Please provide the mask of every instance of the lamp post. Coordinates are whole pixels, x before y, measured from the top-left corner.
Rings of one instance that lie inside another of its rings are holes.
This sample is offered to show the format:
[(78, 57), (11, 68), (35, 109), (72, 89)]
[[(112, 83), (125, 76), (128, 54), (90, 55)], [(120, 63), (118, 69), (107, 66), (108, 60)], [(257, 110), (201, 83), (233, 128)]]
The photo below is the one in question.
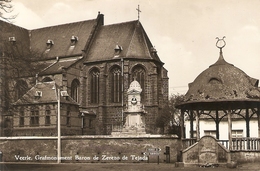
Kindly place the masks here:
[(60, 110), (60, 90), (58, 87), (58, 100), (57, 98), (58, 106), (58, 117), (57, 130), (58, 128), (57, 132), (58, 130), (57, 145), (57, 163), (60, 163), (61, 161), (61, 125)]
[(123, 120), (124, 122), (124, 60), (125, 59), (121, 58), (121, 64), (122, 72), (121, 73), (122, 81), (121, 85), (122, 83), (121, 87), (122, 85), (121, 90), (122, 88), (121, 92), (122, 94), (121, 93), (121, 98), (122, 102), (121, 103), (122, 107), (121, 116), (122, 128), (124, 124)]

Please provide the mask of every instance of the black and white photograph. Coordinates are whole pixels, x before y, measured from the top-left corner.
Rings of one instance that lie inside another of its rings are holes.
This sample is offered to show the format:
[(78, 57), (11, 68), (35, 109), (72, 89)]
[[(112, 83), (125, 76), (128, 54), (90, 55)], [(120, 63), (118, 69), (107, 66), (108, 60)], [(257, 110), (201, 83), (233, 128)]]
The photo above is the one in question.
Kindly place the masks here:
[(260, 0), (113, 0), (0, 0), (0, 171), (153, 171), (157, 170), (164, 171), (239, 170), (244, 171), (248, 170), (257, 171), (260, 167)]

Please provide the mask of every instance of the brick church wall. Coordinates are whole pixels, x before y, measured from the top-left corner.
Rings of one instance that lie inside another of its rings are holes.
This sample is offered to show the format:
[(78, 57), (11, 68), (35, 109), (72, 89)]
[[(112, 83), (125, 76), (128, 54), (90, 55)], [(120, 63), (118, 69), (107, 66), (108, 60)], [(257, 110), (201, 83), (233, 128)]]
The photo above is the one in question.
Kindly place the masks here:
[[(83, 71), (86, 75), (85, 85), (87, 90), (84, 95), (83, 99), (87, 99), (85, 104), (81, 106), (85, 106), (87, 110), (96, 109), (97, 134), (110, 134), (112, 130), (112, 125), (117, 124), (121, 124), (122, 116), (122, 103), (111, 103), (111, 94), (110, 79), (109, 72), (113, 66), (118, 66), (121, 68), (122, 64), (120, 60), (116, 61), (109, 61), (97, 63), (92, 63), (85, 66)], [(141, 101), (146, 108), (148, 113), (146, 114), (147, 118), (146, 119), (147, 131), (150, 133), (156, 133), (156, 127), (155, 122), (158, 115), (159, 107), (160, 103), (162, 103), (165, 97), (169, 96), (162, 94), (169, 91), (163, 90), (168, 82), (168, 79), (164, 80), (166, 71), (159, 71), (163, 68), (157, 65), (152, 62), (148, 61), (140, 61), (124, 60), (124, 110), (126, 105), (127, 97), (127, 92), (129, 85), (133, 79), (132, 70), (136, 65), (143, 67), (145, 70), (145, 87), (143, 87), (144, 97)], [(89, 73), (94, 66), (99, 69), (100, 73), (99, 82), (100, 80), (99, 99), (99, 104), (90, 104), (90, 78)], [(103, 128), (100, 128), (101, 124)]]

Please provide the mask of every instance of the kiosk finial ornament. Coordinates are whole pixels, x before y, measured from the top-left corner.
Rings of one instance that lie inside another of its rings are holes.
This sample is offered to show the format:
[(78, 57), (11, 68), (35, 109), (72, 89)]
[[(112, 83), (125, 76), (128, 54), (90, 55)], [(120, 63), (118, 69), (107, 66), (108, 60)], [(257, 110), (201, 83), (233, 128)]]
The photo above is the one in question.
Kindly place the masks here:
[(221, 39), (220, 40), (217, 36), (216, 38), (217, 40), (216, 44), (217, 48), (219, 48), (222, 52), (222, 48), (224, 48), (226, 44), (225, 40), (223, 39), (226, 38), (225, 36)]

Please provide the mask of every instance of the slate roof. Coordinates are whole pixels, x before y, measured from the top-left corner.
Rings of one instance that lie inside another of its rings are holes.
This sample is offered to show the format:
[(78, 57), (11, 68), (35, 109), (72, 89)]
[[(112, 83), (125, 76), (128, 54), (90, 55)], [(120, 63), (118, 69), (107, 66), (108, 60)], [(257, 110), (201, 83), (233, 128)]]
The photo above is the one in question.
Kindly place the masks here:
[[(53, 80), (52, 82), (40, 82), (38, 83), (33, 87), (24, 95), (17, 101), (12, 105), (38, 104), (49, 103), (57, 103), (58, 97), (58, 87)], [(60, 102), (63, 103), (67, 103), (71, 104), (78, 105), (69, 95), (67, 98), (63, 97), (60, 97)], [(43, 92), (42, 93), (41, 97), (35, 97), (37, 91)]]
[[(239, 104), (240, 106), (244, 102), (260, 102), (260, 92), (258, 86), (259, 80), (250, 77), (243, 71), (233, 65), (229, 63), (224, 60), (222, 52), (221, 51), (218, 61), (205, 70), (200, 74), (197, 77), (193, 82), (189, 84), (189, 89), (185, 96), (184, 101), (180, 106), (187, 104), (198, 103), (204, 103), (204, 105), (210, 105), (209, 103), (213, 104), (217, 102), (234, 102), (234, 106), (236, 102), (243, 102)], [(214, 107), (214, 105), (211, 106)]]
[(0, 53), (2, 56), (2, 52), (5, 50), (3, 49), (8, 50), (5, 48), (9, 48), (14, 46), (8, 46), (11, 42), (9, 41), (9, 37), (15, 37), (16, 40), (15, 47), (19, 49), (17, 51), (21, 53), (29, 53), (30, 50), (29, 43), (30, 45), (29, 32), (28, 30), (4, 21), (0, 20)]
[[(119, 58), (129, 58), (150, 59), (155, 60), (161, 62), (159, 58), (156, 53), (154, 54), (151, 53), (151, 48), (153, 47), (140, 22), (138, 21), (132, 21), (128, 22), (122, 23), (117, 24), (102, 26), (98, 32), (93, 42), (90, 50), (87, 56), (86, 62), (91, 62), (109, 60)], [(116, 45), (120, 45), (123, 49), (117, 58), (115, 56), (115, 50)]]
[[(54, 65), (48, 60), (58, 57), (65, 57), (86, 56), (86, 63), (91, 62), (111, 60), (119, 58), (124, 58), (143, 59), (154, 60), (162, 63), (157, 54), (152, 52), (153, 46), (139, 20), (109, 25), (103, 25), (103, 14), (99, 14), (96, 19), (77, 22), (53, 26), (31, 30), (27, 30), (17, 26), (1, 21), (4, 23), (4, 27), (0, 27), (0, 32), (5, 34), (0, 34), (0, 38), (7, 40), (10, 36), (15, 36), (18, 43), (23, 44), (22, 48), (32, 52), (37, 52), (37, 54), (44, 54), (41, 56), (37, 55), (35, 60), (39, 63), (35, 66), (40, 68), (40, 70), (44, 69), (44, 74), (56, 73), (59, 72), (60, 68), (65, 65), (69, 67), (72, 63), (59, 62)], [(115, 50), (116, 45), (122, 46), (123, 50), (116, 57)], [(75, 36), (79, 39), (74, 46), (71, 45), (71, 36)], [(47, 48), (46, 42), (51, 39), (54, 43), (51, 48)], [(4, 43), (1, 40), (0, 45)], [(81, 52), (85, 49), (84, 53)], [(51, 64), (52, 68), (49, 68)], [(1, 45), (0, 50), (1, 52)]]
[(38, 74), (41, 75), (46, 75), (53, 74), (62, 73), (63, 69), (67, 69), (68, 68), (73, 64), (82, 59), (82, 56), (74, 56), (76, 57), (71, 57), (59, 59), (46, 61), (43, 61), (39, 63), (37, 63), (37, 65), (41, 65), (41, 68), (45, 68)]
[[(30, 31), (31, 35), (30, 37), (31, 41), (31, 47), (33, 50), (41, 53), (44, 54), (45, 59), (48, 59), (53, 58), (59, 56), (71, 56), (75, 55), (82, 54), (82, 50), (83, 50), (89, 37), (90, 37), (92, 31), (95, 26), (96, 22), (96, 19), (92, 19), (94, 20), (90, 20), (72, 23), (54, 26), (43, 28), (37, 29)], [(51, 40), (55, 43), (54, 44), (50, 49), (48, 52), (46, 44), (47, 40)], [(73, 36), (77, 36), (78, 40), (75, 46), (71, 46), (71, 37)]]

